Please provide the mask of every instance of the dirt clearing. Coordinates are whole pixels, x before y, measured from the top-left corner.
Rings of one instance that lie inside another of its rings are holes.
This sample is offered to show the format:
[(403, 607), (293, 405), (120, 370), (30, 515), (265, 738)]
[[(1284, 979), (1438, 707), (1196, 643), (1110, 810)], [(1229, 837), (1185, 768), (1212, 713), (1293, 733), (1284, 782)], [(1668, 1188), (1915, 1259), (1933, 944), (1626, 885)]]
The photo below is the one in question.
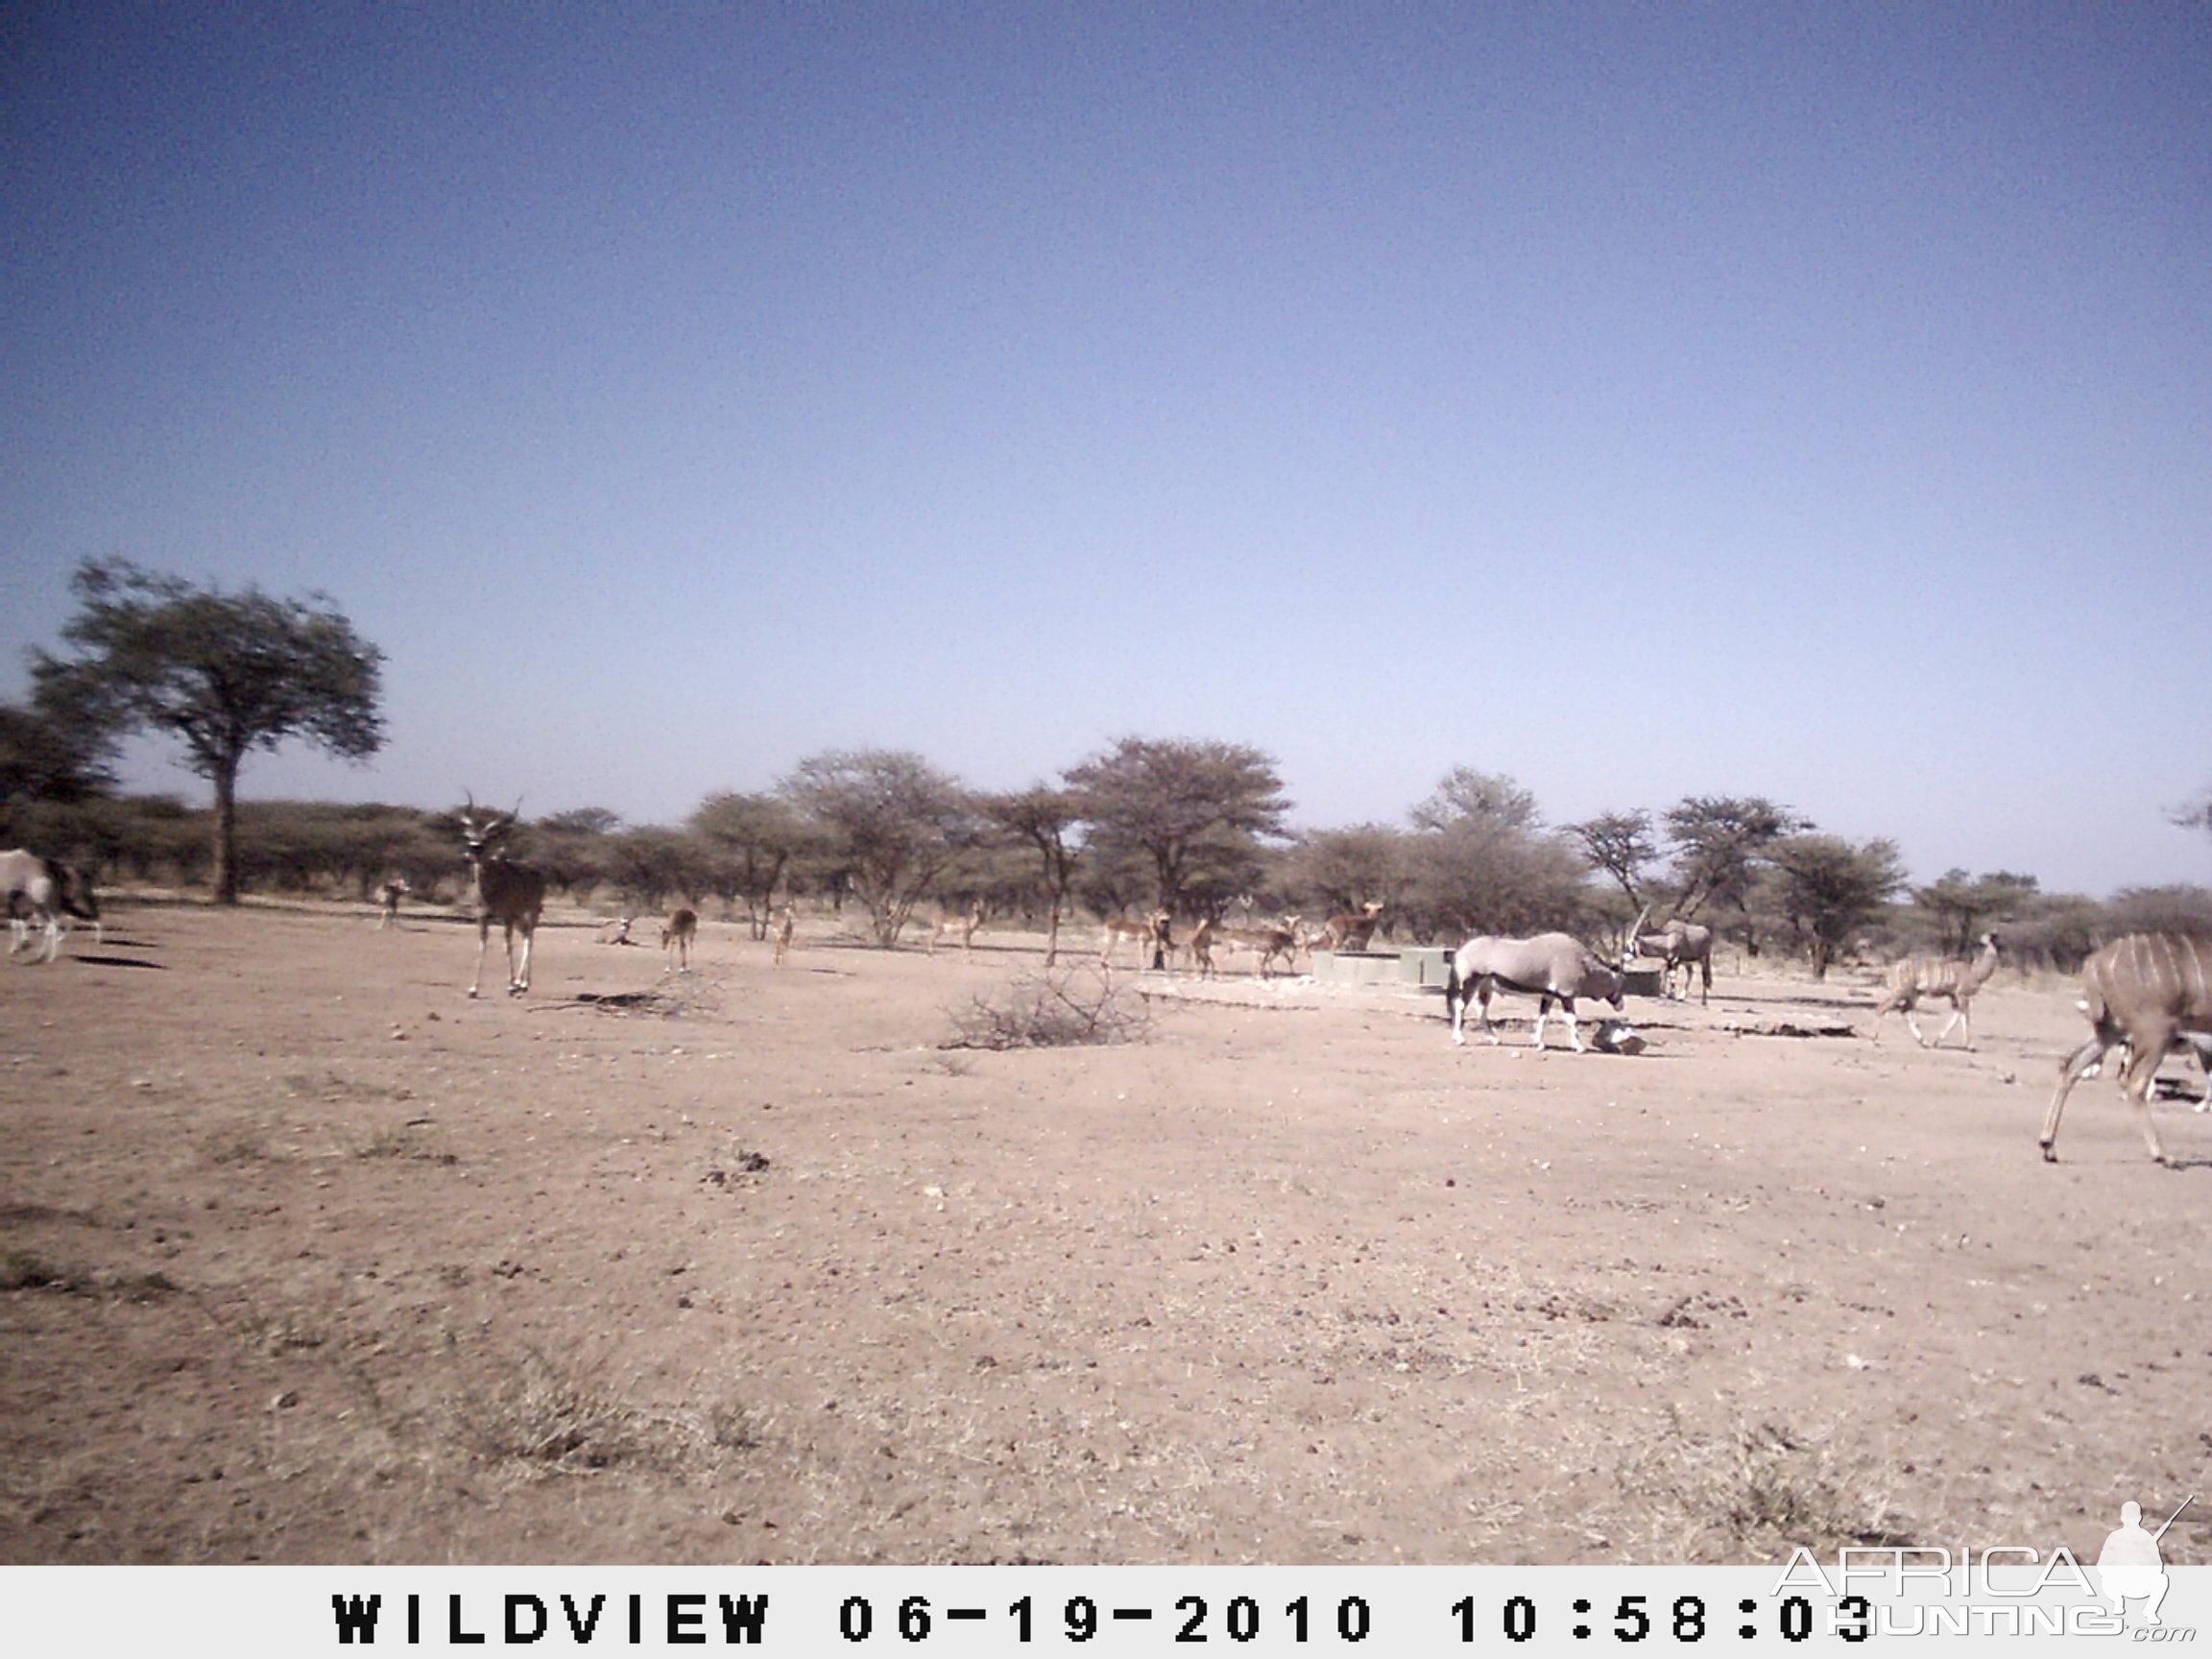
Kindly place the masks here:
[[(0, 1558), (19, 1562), (856, 1562), (1276, 1563), (1746, 1561), (1849, 1540), (2066, 1544), (2089, 1560), (2127, 1499), (2161, 1513), (2212, 1482), (2211, 1118), (2160, 1104), (2174, 1171), (2153, 1166), (2108, 1081), (2079, 1090), (2053, 1167), (2034, 1145), (2058, 1057), (2085, 1034), (2068, 988), (1998, 977), (1974, 1004), (1978, 1053), (1820, 1033), (1871, 1025), (1871, 990), (1719, 974), (1712, 1006), (1631, 1000), (1643, 1055), (1529, 1051), (1525, 1017), (1501, 1046), (1453, 1046), (1432, 993), (1116, 972), (1122, 1043), (948, 1048), (976, 1006), (1034, 993), (1042, 941), (987, 929), (974, 954), (877, 951), (805, 924), (788, 967), (732, 926), (705, 923), (693, 974), (664, 974), (660, 951), (596, 946), (584, 922), (541, 931), (532, 996), (468, 1000), (472, 934), (422, 917), (380, 932), (372, 913), (115, 903), (104, 946), (78, 932), (62, 964), (0, 973)], [(2198, 1506), (2164, 1540), (2168, 1562), (2207, 1560), (2212, 1523)]]

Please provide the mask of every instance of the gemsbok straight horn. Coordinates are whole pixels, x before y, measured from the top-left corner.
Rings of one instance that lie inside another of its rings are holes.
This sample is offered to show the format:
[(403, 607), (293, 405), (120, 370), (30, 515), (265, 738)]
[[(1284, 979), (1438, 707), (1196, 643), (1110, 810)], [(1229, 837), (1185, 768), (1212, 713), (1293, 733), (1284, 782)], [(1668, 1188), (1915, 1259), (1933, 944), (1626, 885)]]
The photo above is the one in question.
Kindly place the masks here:
[(2128, 934), (2097, 951), (2083, 964), (2081, 1009), (2092, 1024), (2092, 1036), (2061, 1063), (2059, 1080), (2038, 1138), (2044, 1160), (2056, 1163), (2055, 1141), (2065, 1103), (2075, 1084), (2098, 1070), (2108, 1050), (2125, 1047), (2129, 1057), (2121, 1076), (2122, 1093), (2134, 1103), (2143, 1138), (2154, 1162), (2170, 1165), (2152, 1118), (2149, 1098), (2153, 1078), (2167, 1052), (2180, 1046), (2194, 1046), (2203, 1059), (2212, 1034), (2212, 945), (2180, 934)]
[[(479, 952), (469, 997), (478, 998), (490, 929), (495, 921), (503, 926), (510, 974), (509, 995), (521, 996), (529, 987), (534, 934), (542, 910), (547, 883), (542, 872), (507, 861), (504, 843), (516, 825), (520, 803), (514, 813), (476, 808), (470, 792), (466, 808), (457, 814), (472, 882), (468, 903), (479, 929)], [(515, 949), (517, 930), (522, 936), (518, 967)]]

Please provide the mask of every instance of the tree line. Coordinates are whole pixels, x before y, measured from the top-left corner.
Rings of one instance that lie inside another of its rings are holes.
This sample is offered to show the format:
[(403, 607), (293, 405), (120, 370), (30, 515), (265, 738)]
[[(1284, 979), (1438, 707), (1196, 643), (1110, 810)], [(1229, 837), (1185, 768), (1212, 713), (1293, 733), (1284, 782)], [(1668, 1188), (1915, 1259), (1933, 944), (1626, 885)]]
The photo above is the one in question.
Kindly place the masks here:
[[(2002, 926), (2013, 957), (2070, 969), (2115, 933), (2149, 926), (2212, 932), (2212, 893), (2195, 886), (2127, 890), (2109, 902), (2042, 892), (2032, 875), (1958, 871), (1912, 888), (1892, 840), (1846, 840), (1768, 797), (1687, 797), (1667, 808), (1626, 808), (1554, 827), (1516, 780), (1462, 765), (1394, 821), (1296, 831), (1275, 759), (1250, 744), (1130, 735), (1020, 791), (977, 790), (909, 750), (831, 750), (805, 758), (766, 792), (714, 791), (677, 825), (631, 825), (607, 806), (560, 811), (529, 823), (517, 850), (568, 900), (645, 913), (677, 900), (745, 919), (763, 937), (775, 905), (792, 896), (851, 913), (877, 944), (893, 947), (925, 905), (1028, 918), (1054, 936), (1066, 917), (1164, 908), (1181, 917), (1298, 912), (1312, 921), (1380, 903), (1385, 936), (1419, 943), (1554, 929), (1617, 940), (1638, 916), (1699, 920), (1748, 955), (1790, 953), (1815, 971), (1910, 949), (1966, 952), (1982, 929)], [(204, 589), (112, 559), (86, 563), (72, 580), (80, 607), (62, 631), (72, 656), (34, 653), (32, 703), (0, 707), (0, 838), (89, 864), (107, 879), (209, 888), (220, 902), (248, 890), (367, 898), (395, 876), (431, 899), (463, 886), (453, 816), (394, 805), (238, 801), (236, 782), (246, 757), (296, 738), (356, 760), (381, 747), (380, 657), (323, 594), (301, 601)], [(108, 765), (123, 735), (145, 730), (173, 736), (215, 795), (212, 808), (117, 792)]]

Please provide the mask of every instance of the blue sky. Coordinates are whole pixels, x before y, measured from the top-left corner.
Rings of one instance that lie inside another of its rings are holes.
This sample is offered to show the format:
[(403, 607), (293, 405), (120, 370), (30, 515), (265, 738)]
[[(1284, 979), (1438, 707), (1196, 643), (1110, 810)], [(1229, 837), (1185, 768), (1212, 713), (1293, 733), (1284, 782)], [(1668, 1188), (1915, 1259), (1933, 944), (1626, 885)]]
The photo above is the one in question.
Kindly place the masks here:
[[(112, 553), (198, 580), (330, 594), (385, 652), (389, 748), (361, 769), (295, 750), (248, 763), (245, 793), (450, 804), (463, 794), (673, 822), (712, 789), (761, 789), (825, 747), (905, 746), (984, 787), (1043, 781), (1125, 733), (1248, 741), (1274, 755), (1306, 826), (1397, 819), (1455, 764), (1513, 775), (1557, 822), (1698, 794), (1767, 794), (1844, 835), (1896, 837), (1916, 875), (2013, 868), (2068, 890), (2212, 878), (2212, 844), (2163, 816), (2212, 781), (2212, 662), (2192, 621), (2212, 567), (2212, 16), (2192, 5), (29, 6), (0, 12), (0, 695), (21, 695), (26, 649), (55, 642), (79, 560)], [(157, 748), (133, 758), (134, 785), (200, 793)]]

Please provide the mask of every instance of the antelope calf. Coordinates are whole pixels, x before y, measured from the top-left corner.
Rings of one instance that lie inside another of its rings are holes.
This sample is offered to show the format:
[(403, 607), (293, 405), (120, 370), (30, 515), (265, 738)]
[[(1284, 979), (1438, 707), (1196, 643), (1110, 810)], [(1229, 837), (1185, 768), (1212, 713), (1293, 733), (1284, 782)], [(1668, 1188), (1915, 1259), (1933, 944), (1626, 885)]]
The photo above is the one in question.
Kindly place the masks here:
[[(1980, 952), (1971, 962), (1955, 958), (1909, 957), (1893, 965), (1887, 973), (1885, 993), (1876, 1010), (1872, 1040), (1879, 1044), (1882, 1017), (1900, 1008), (1917, 1045), (1937, 1047), (1955, 1025), (1965, 1024), (1965, 1048), (1973, 1050), (1970, 1013), (1971, 999), (1993, 974), (1999, 962), (2000, 942), (1994, 933), (1983, 934)], [(1953, 1010), (1951, 1018), (1931, 1045), (1912, 1017), (1919, 1000), (1933, 998), (1949, 999)]]
[(679, 907), (671, 912), (661, 932), (661, 949), (670, 955), (669, 968), (688, 973), (698, 926), (698, 918), (694, 910), (687, 907)]
[(2212, 944), (2184, 936), (2164, 933), (2128, 935), (2094, 953), (2083, 966), (2081, 1009), (2092, 1024), (2092, 1036), (2061, 1063), (2059, 1081), (2038, 1138), (2044, 1160), (2056, 1163), (2055, 1142), (2064, 1106), (2074, 1085), (2098, 1069), (2108, 1050), (2125, 1047), (2129, 1057), (2120, 1078), (2123, 1094), (2134, 1103), (2145, 1143), (2157, 1164), (2170, 1164), (2155, 1127), (2150, 1105), (2151, 1083), (2167, 1053), (2177, 1046), (2195, 1047), (2202, 1063), (2212, 1041)]

